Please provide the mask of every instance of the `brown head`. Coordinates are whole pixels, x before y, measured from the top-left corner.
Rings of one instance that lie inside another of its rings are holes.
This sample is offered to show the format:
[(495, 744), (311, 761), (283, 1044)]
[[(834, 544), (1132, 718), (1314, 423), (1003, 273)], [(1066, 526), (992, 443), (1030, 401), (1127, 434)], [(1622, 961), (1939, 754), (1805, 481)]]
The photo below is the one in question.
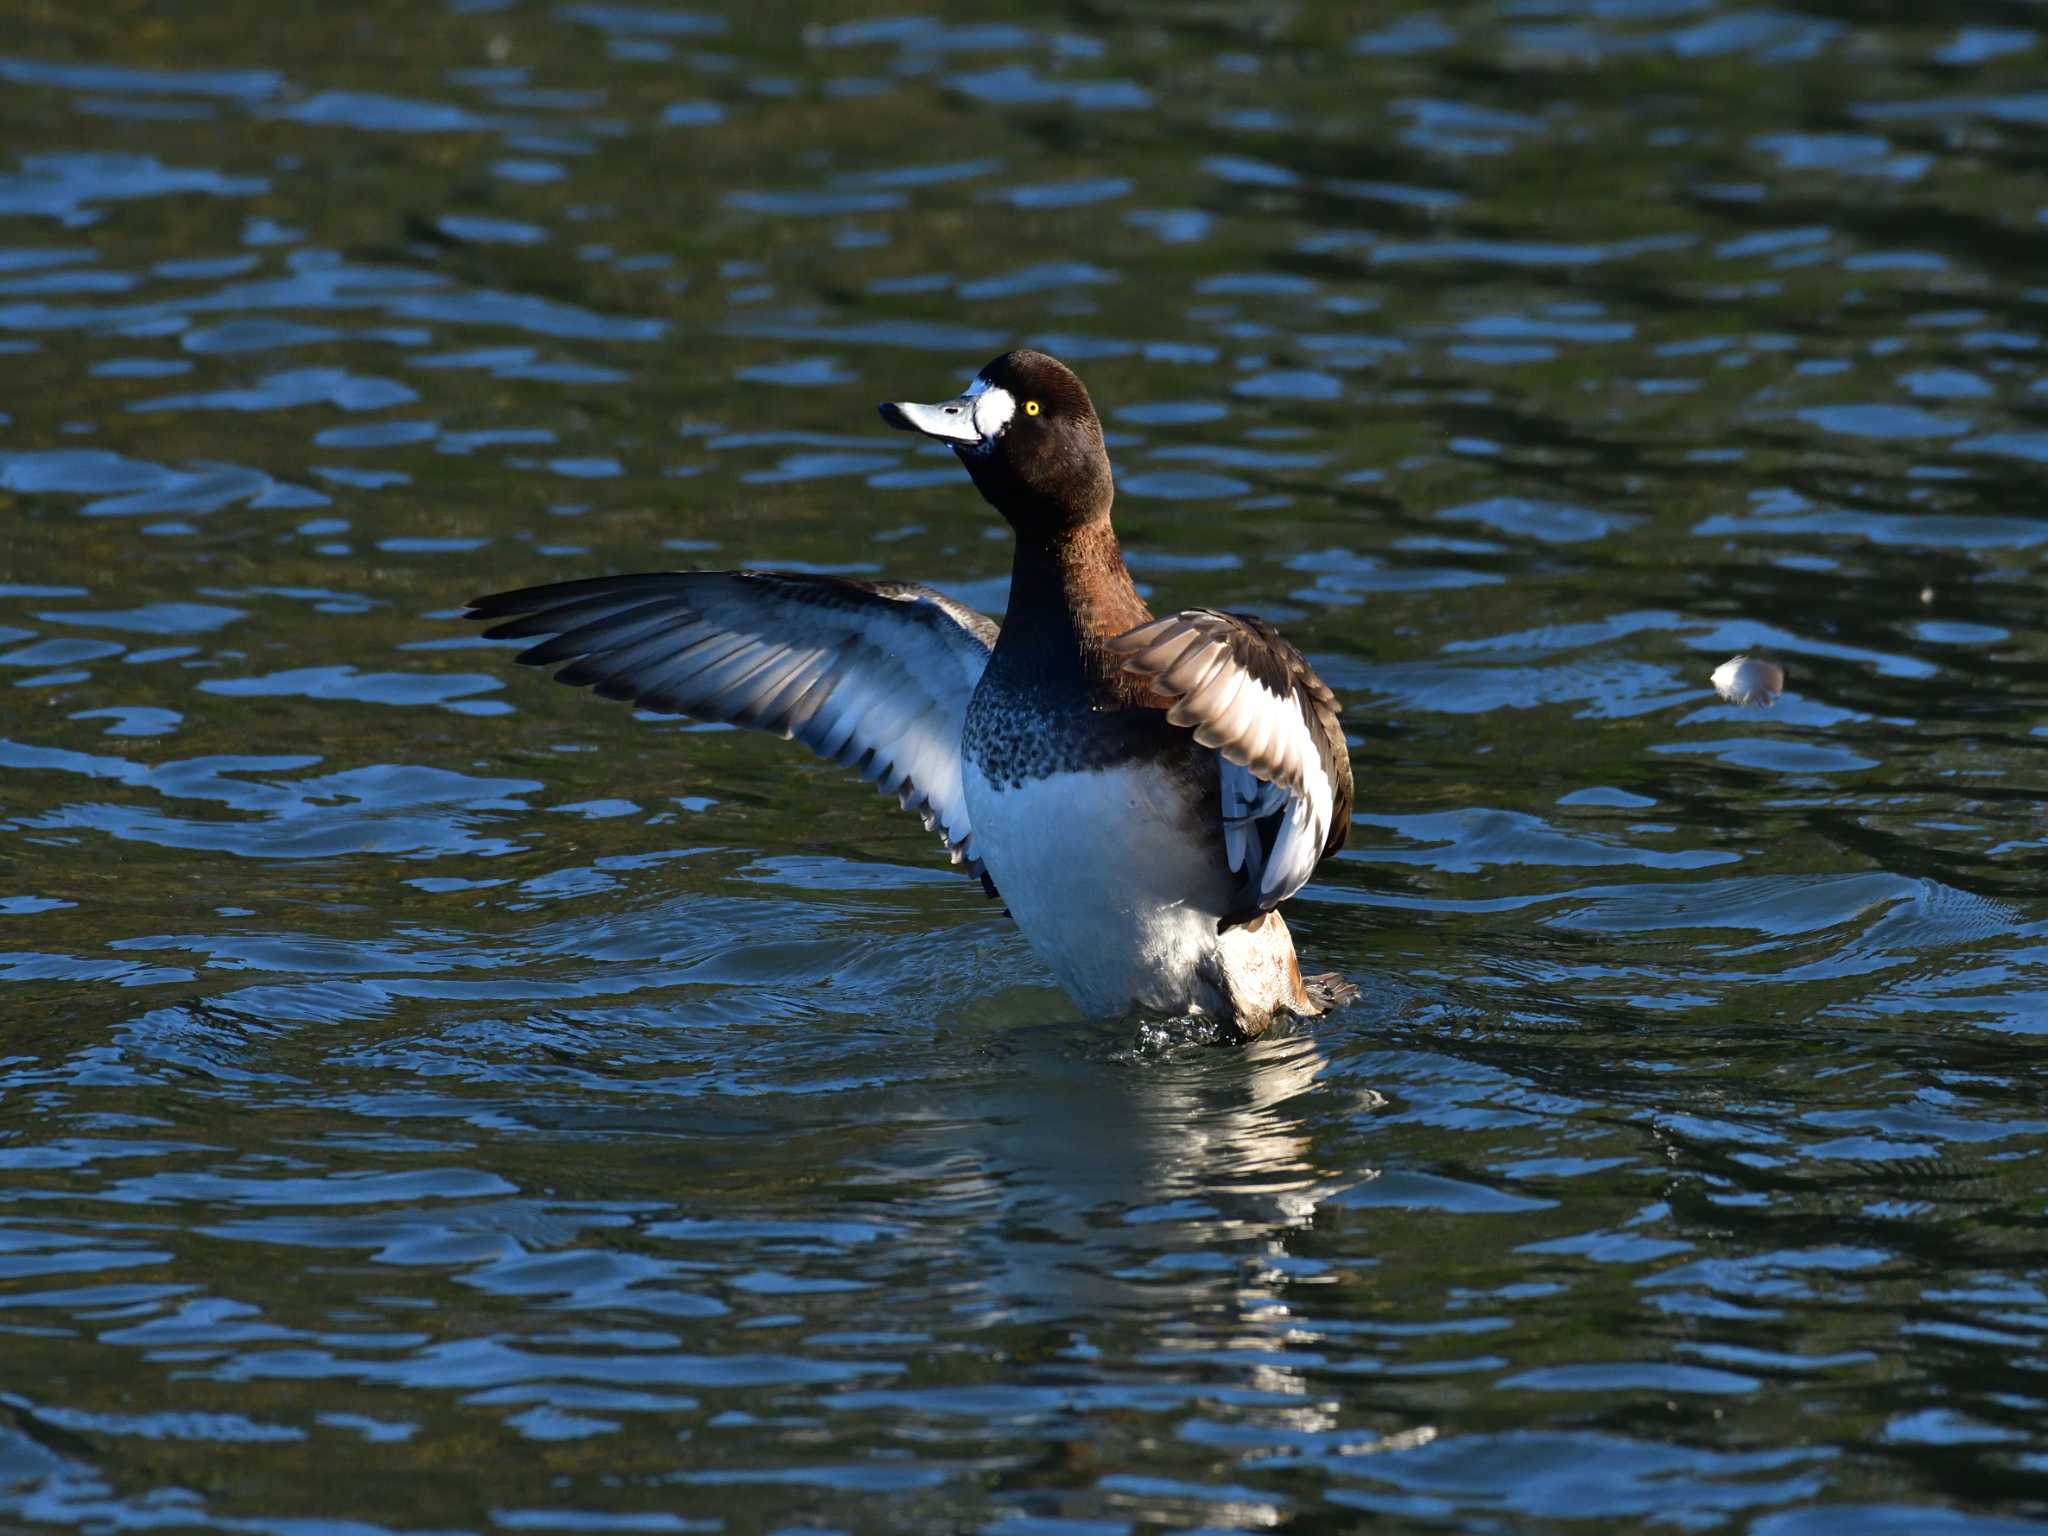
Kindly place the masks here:
[(1108, 522), (1114, 487), (1099, 420), (1084, 385), (1070, 369), (1046, 353), (1020, 348), (989, 361), (962, 395), (940, 403), (885, 402), (878, 409), (887, 423), (950, 443), (983, 496), (1020, 534), (1054, 537), (1092, 523)]

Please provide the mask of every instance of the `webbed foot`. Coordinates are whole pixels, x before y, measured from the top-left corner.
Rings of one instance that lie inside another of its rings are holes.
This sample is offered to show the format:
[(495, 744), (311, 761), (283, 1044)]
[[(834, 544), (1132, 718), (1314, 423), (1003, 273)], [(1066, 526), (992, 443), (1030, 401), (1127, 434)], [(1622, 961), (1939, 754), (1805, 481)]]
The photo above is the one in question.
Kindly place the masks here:
[(1326, 1013), (1355, 1001), (1361, 996), (1361, 989), (1337, 971), (1302, 977), (1302, 988), (1316, 1014)]

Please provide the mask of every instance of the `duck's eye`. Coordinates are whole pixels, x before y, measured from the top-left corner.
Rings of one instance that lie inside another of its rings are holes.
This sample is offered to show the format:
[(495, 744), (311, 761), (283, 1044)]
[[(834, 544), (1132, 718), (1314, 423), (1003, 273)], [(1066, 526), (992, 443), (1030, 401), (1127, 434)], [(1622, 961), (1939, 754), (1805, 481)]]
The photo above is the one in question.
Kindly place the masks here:
[(1035, 417), (1040, 414), (1040, 406), (1038, 401), (1030, 400), (1025, 403), (1025, 410), (1027, 415)]

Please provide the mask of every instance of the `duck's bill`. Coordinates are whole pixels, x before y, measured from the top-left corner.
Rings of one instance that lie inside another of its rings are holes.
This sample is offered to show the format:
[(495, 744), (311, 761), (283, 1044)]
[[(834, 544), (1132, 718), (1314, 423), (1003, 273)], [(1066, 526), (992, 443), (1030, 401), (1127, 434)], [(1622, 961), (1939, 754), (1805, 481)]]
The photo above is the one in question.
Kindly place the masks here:
[(978, 381), (969, 391), (951, 400), (930, 404), (904, 401), (883, 403), (878, 407), (883, 420), (897, 429), (915, 432), (962, 447), (984, 446), (1003, 430), (1014, 411), (1014, 401), (1008, 391)]

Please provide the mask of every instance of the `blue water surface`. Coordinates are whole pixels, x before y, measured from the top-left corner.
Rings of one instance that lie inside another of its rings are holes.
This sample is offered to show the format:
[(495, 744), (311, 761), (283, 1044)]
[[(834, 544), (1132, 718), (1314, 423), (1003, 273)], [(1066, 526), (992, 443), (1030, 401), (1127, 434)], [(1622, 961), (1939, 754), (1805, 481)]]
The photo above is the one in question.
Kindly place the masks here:
[[(285, 8), (13, 6), (0, 64), (0, 1336), (0, 1517), (23, 1531), (622, 1532), (1690, 1531), (1777, 1536), (1993, 1536), (2048, 1529), (2048, 854), (2041, 472), (2048, 459), (2048, 93), (2027, 8), (1451, 3), (1429, 9), (990, 7), (940, 15), (491, 0)], [(1155, 605), (1244, 607), (1282, 622), (1344, 699), (1361, 794), (1349, 847), (1289, 911), (1306, 960), (1362, 987), (1348, 1011), (1231, 1051), (1156, 1026), (1080, 1022), (1003, 915), (892, 805), (782, 742), (636, 714), (524, 673), (457, 615), (481, 591), (608, 571), (750, 564), (923, 579), (1000, 614), (1008, 545), (946, 451), (880, 428), (873, 400), (938, 397), (1015, 343), (1050, 347), (1083, 371), (1106, 420), (1130, 561)], [(1707, 679), (1745, 651), (1788, 670), (1771, 710), (1723, 703)]]

